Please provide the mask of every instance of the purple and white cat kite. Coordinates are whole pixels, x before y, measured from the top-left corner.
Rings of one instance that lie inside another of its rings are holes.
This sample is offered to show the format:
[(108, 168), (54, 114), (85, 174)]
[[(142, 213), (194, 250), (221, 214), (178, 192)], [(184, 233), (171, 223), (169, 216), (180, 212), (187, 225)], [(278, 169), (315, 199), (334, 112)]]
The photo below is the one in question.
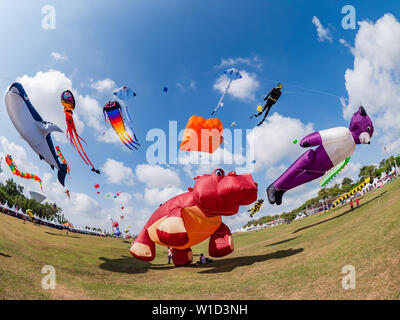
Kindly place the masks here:
[(353, 114), (349, 128), (341, 127), (337, 127), (312, 133), (301, 140), (300, 146), (304, 148), (318, 146), (316, 149), (310, 149), (303, 154), (276, 180), (267, 188), (267, 194), (270, 203), (280, 205), (282, 202), (282, 197), (285, 192), (291, 189), (321, 177), (330, 169), (348, 157), (352, 155), (357, 144), (369, 144), (374, 131), (374, 128), (371, 120), (362, 106), (360, 106), (357, 112)]

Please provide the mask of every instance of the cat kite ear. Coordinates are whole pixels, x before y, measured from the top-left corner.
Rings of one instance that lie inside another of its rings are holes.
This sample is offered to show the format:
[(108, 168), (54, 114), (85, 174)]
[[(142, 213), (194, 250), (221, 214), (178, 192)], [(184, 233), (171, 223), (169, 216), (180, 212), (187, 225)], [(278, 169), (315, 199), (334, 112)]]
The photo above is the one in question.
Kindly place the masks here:
[(361, 116), (367, 116), (367, 114), (365, 110), (361, 105), (359, 108), (359, 112)]

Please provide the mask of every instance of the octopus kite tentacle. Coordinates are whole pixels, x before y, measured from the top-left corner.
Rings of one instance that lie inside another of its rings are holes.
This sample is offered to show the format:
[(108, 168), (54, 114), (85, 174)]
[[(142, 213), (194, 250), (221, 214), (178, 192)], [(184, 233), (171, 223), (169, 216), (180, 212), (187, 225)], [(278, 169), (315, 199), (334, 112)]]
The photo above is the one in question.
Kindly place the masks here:
[(61, 98), (61, 102), (64, 107), (64, 111), (66, 118), (67, 127), (67, 131), (66, 135), (69, 140), (75, 147), (79, 154), (86, 164), (91, 166), (93, 171), (100, 174), (100, 171), (95, 168), (89, 159), (84, 150), (82, 146), (80, 141), (83, 141), (86, 145), (86, 141), (78, 135), (74, 122), (73, 117), (73, 111), (75, 108), (75, 100), (73, 96), (71, 91), (67, 90), (62, 93)]

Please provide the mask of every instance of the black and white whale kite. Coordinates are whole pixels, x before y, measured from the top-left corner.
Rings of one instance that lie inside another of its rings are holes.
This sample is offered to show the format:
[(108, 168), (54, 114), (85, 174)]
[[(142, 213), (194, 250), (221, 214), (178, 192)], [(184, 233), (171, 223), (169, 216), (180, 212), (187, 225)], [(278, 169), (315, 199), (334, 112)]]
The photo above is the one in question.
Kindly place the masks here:
[(14, 82), (8, 89), (5, 95), (5, 103), (8, 114), (14, 126), (22, 137), (39, 156), (41, 160), (45, 160), (50, 165), (52, 169), (57, 168), (58, 172), (58, 180), (64, 187), (65, 183), (65, 177), (67, 173), (67, 165), (60, 162), (55, 150), (51, 137), (51, 132), (63, 132), (58, 126), (50, 122), (44, 121), (31, 103), (23, 87), (19, 82)]

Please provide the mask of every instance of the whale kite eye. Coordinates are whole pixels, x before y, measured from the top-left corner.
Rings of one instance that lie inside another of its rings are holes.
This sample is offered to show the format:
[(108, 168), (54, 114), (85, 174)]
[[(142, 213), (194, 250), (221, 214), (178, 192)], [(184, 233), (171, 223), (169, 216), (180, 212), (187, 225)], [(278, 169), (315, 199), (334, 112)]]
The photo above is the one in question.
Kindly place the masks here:
[(224, 174), (223, 170), (221, 169), (217, 169), (215, 172), (216, 175), (219, 176), (223, 176)]
[(368, 125), (367, 130), (369, 133), (371, 129)]

